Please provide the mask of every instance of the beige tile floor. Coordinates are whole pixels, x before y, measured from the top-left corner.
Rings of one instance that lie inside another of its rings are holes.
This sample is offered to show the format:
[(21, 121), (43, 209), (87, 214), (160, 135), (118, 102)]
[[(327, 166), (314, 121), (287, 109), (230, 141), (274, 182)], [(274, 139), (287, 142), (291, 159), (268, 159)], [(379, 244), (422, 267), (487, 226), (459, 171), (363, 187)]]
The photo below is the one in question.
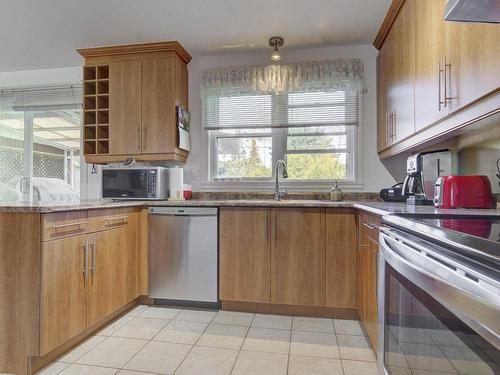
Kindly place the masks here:
[(375, 357), (358, 321), (282, 316), (219, 311), (204, 311), (158, 307), (138, 306), (38, 373), (48, 375), (58, 374), (65, 375), (144, 375), (151, 374), (200, 375), (263, 375), (376, 375)]

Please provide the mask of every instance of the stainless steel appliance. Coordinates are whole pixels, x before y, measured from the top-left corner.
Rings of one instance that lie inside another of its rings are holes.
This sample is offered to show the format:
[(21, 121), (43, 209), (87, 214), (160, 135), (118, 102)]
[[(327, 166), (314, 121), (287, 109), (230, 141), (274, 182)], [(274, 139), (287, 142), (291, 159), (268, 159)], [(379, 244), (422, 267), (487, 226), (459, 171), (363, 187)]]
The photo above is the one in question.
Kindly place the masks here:
[(407, 197), (407, 203), (417, 205), (432, 205), (434, 196), (434, 186), (437, 178), (443, 175), (450, 175), (452, 167), (451, 158), (451, 152), (447, 150), (439, 150), (441, 151), (423, 152), (410, 156), (407, 160), (407, 175), (403, 183), (402, 191), (403, 195)]
[(182, 304), (202, 303), (206, 305), (218, 305), (218, 208), (178, 207), (150, 207), (149, 214), (149, 297)]
[(164, 200), (168, 198), (168, 169), (161, 167), (143, 166), (145, 167), (104, 167), (102, 170), (102, 198), (106, 199), (123, 200)]
[(427, 215), (415, 215), (410, 217), (388, 215), (383, 217), (383, 223), (389, 227), (381, 228), (378, 285), (378, 317), (379, 329), (378, 362), (379, 374), (436, 374), (440, 373), (457, 374), (499, 374), (500, 342), (500, 216), (490, 217)]
[(493, 23), (500, 23), (500, 4), (498, 0), (448, 0), (446, 5), (444, 19), (447, 21), (470, 22)]

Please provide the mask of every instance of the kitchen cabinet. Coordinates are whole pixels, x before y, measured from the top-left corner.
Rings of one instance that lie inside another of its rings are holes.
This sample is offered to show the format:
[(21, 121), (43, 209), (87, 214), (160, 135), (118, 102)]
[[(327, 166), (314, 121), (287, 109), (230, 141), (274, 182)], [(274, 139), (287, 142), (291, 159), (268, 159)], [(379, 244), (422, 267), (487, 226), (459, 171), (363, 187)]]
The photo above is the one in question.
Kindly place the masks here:
[(454, 22), (446, 22), (444, 58), (447, 62), (443, 61), (444, 71), (443, 78), (446, 85), (446, 93), (443, 86), (443, 93), (449, 102), (449, 112), (454, 112), (473, 103), (483, 97), (491, 93), (498, 92), (500, 87), (500, 75), (498, 71), (498, 61), (500, 61), (500, 50), (498, 46), (500, 38), (500, 28), (498, 24), (489, 24)]
[(325, 217), (326, 265), (326, 306), (340, 308), (356, 309), (356, 215), (354, 209), (328, 209), (327, 207)]
[[(143, 87), (142, 94), (142, 152), (152, 154), (171, 153), (175, 151), (176, 145), (177, 130), (176, 126), (170, 126), (176, 122), (176, 113), (170, 109), (177, 105), (181, 105), (187, 109), (187, 91), (181, 93), (182, 90), (181, 85), (187, 88), (187, 71), (186, 66), (173, 56), (167, 58), (145, 59), (142, 62), (142, 83)], [(175, 141), (173, 142), (165, 142), (165, 139)]]
[(122, 161), (129, 157), (142, 161), (172, 160), (185, 162), (189, 152), (178, 148), (178, 133), (176, 117), (176, 106), (180, 105), (188, 109), (188, 76), (187, 65), (192, 58), (177, 41), (80, 49), (78, 51), (85, 59), (83, 87), (84, 96), (83, 100), (84, 112), (83, 124), (84, 150), (85, 159), (89, 163), (105, 163)]
[(378, 65), (379, 82), (378, 93), (380, 97), (378, 110), (379, 132), (379, 150), (411, 135), (414, 131), (414, 113), (413, 109), (414, 97), (414, 60), (413, 35), (413, 0), (407, 0), (402, 6), (396, 19), (380, 50)]
[(317, 306), (325, 306), (325, 211), (321, 208), (274, 208), (272, 212), (273, 218), (273, 226), (271, 258), (271, 303)]
[(447, 114), (441, 99), (442, 94), (442, 90), (444, 62), (444, 50), (446, 27), (443, 17), (446, 0), (441, 0), (425, 1), (414, 1), (414, 7), (415, 21), (414, 25), (415, 51), (415, 129), (419, 130), (439, 120)]
[(228, 208), (222, 207), (219, 212), (220, 266), (219, 270), (220, 298), (223, 302), (261, 303), (259, 304), (333, 308), (353, 312), (356, 308), (356, 218), (355, 210), (350, 208), (263, 208), (241, 207)]
[(497, 62), (500, 58), (500, 50), (497, 46), (500, 33), (498, 25), (490, 24), (455, 22), (445, 21), (443, 17), (446, 0), (393, 0), (385, 19), (374, 42), (375, 47), (380, 50), (377, 62), (378, 151), (381, 159), (429, 145), (439, 137), (442, 141), (457, 136), (460, 129), (497, 112), (500, 105), (500, 77), (497, 73)]
[[(60, 345), (98, 323), (118, 309), (135, 299), (139, 294), (139, 273), (138, 269), (139, 239), (139, 226), (140, 212), (136, 210), (122, 209), (109, 209), (44, 215), (43, 222), (48, 231), (52, 227), (74, 228), (76, 218), (85, 218), (86, 234), (47, 241), (42, 244), (41, 311), (41, 353), (46, 354)], [(64, 216), (71, 219), (69, 223), (60, 222)]]
[(125, 155), (133, 153), (141, 153), (141, 61), (136, 60), (128, 61), (111, 62), (109, 66), (109, 130), (109, 153), (116, 155)]
[(87, 313), (87, 322), (88, 326), (94, 325), (121, 306), (129, 302), (127, 287), (127, 278), (134, 276), (134, 269), (130, 266), (129, 259), (132, 255), (128, 247), (127, 240), (127, 228), (124, 227), (96, 233), (89, 244), (92, 254), (89, 254), (89, 279)]
[(220, 285), (219, 294), (221, 300), (229, 300), (266, 303), (270, 303), (270, 269), (271, 265), (270, 258), (271, 251), (270, 242), (271, 223), (270, 222), (271, 210), (267, 208), (220, 208), (219, 214), (220, 236), (220, 254), (219, 258), (220, 266), (219, 280)]
[(356, 271), (357, 275), (356, 294), (358, 313), (367, 333), (375, 353), (377, 349), (378, 325), (377, 288), (378, 264), (378, 235), (380, 224), (380, 217), (376, 215), (361, 212), (358, 217), (358, 245)]
[(85, 261), (87, 257), (86, 253), (90, 237), (86, 235), (81, 235), (47, 242), (42, 244), (41, 285), (40, 321), (41, 325), (41, 353), (47, 353), (85, 330), (87, 326), (87, 281)]

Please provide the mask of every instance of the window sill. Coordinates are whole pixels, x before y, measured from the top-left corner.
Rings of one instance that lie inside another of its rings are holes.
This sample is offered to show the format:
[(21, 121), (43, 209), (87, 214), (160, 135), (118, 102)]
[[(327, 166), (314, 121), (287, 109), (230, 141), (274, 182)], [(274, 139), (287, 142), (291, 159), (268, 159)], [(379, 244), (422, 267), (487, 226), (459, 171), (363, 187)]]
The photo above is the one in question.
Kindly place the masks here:
[[(234, 192), (254, 192), (273, 191), (275, 185), (275, 181), (242, 181), (244, 180), (230, 181), (205, 181), (200, 184), (200, 191), (205, 192), (211, 191)], [(333, 186), (335, 180), (313, 181), (309, 180), (303, 181), (289, 181), (280, 179), (280, 187), (286, 187), (289, 192), (328, 192)], [(359, 191), (363, 189), (364, 185), (363, 181), (339, 181), (339, 186), (345, 191)]]

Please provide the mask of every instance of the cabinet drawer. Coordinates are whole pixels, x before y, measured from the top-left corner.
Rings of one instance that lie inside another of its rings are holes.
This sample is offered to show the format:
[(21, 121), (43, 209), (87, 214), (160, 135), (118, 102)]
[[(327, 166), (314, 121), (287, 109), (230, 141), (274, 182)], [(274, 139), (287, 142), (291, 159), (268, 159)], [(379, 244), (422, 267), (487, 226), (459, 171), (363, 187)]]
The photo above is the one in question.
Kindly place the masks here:
[(87, 232), (89, 227), (89, 221), (87, 211), (82, 211), (64, 212), (58, 213), (42, 214), (42, 220), (41, 233), (42, 241), (46, 241), (51, 240), (73, 236), (79, 235)]
[(133, 208), (116, 208), (112, 209), (106, 209), (90, 210), (88, 214), (89, 222), (89, 231), (92, 232), (99, 231), (121, 227), (128, 225), (130, 219), (129, 215), (136, 210)]
[(378, 244), (379, 231), (381, 224), (381, 220), (380, 216), (366, 213), (361, 213), (359, 219), (360, 217), (359, 224), (360, 228), (359, 232), (360, 236), (360, 243), (363, 245), (368, 245), (368, 241), (374, 242)]

